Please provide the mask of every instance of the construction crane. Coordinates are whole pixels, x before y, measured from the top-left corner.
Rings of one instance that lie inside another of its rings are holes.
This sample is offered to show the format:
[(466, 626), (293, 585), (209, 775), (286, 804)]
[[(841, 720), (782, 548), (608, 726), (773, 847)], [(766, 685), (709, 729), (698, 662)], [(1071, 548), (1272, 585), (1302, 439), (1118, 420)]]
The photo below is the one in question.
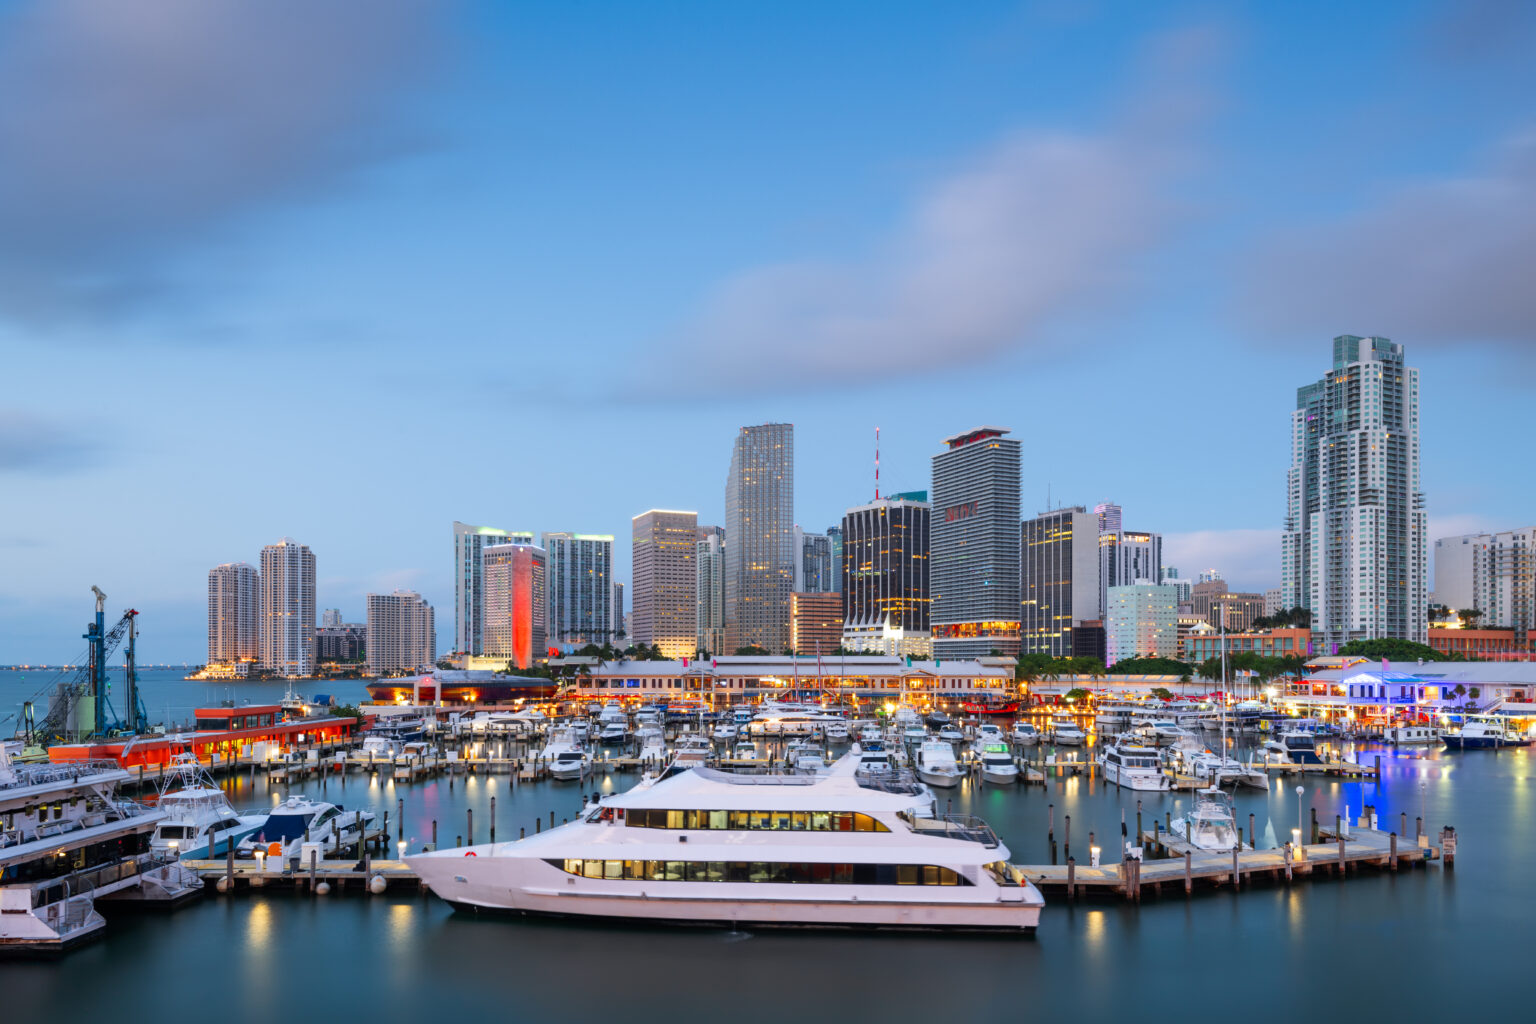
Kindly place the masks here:
[[(128, 609), (109, 632), (104, 630), (105, 595), (98, 587), (92, 586), (96, 601), (94, 621), (87, 625), (88, 656), (86, 662), (70, 680), (60, 683), (50, 697), (48, 714), (36, 729), (36, 739), (45, 745), (67, 739), (101, 737), (114, 733), (135, 734), (148, 726), (137, 688), (135, 654), (137, 610)], [(128, 640), (125, 663), (124, 718), (117, 717), (108, 699), (107, 662), (125, 636)]]

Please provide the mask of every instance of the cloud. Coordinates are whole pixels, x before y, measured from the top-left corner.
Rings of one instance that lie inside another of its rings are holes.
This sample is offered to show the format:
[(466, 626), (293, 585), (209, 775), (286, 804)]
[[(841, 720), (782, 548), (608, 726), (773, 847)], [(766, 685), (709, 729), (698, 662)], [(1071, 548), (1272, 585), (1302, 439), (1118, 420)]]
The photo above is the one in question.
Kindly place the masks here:
[(18, 411), (0, 409), (0, 472), (48, 474), (67, 472), (94, 464), (102, 452), (101, 444), (49, 419)]
[(0, 16), (0, 282), (0, 313), (44, 321), (110, 310), (151, 298), (169, 288), (164, 264), (190, 244), (263, 204), (325, 189), (371, 162), (399, 153), (413, 143), (392, 126), (398, 89), (429, 64), (442, 39), (441, 4), (426, 0), (138, 0), (132, 3), (55, 0), (21, 5)]
[(858, 380), (928, 371), (936, 365), (977, 362), (1014, 348), (1046, 343), (1045, 328), (1058, 313), (1112, 302), (1140, 282), (1141, 261), (1172, 230), (1181, 212), (1170, 196), (1177, 177), (1189, 161), (1192, 129), (1207, 107), (1206, 93), (1196, 83), (1223, 41), (1215, 31), (1197, 30), (1161, 37), (1149, 48), (1143, 76), (1149, 83), (1113, 127), (1095, 135), (1015, 132), (966, 162), (924, 192), (866, 260), (841, 262), (810, 259), (747, 270), (722, 283), (673, 345), (678, 358), (658, 361), (702, 376), (770, 388), (854, 374)]
[(1163, 541), (1163, 564), (1178, 567), (1182, 576), (1192, 578), (1209, 568), (1216, 568), (1233, 588), (1243, 592), (1259, 592), (1280, 585), (1280, 529), (1233, 529), (1179, 533), (1165, 533)]
[(1416, 183), (1385, 191), (1376, 205), (1338, 219), (1304, 226), (1270, 239), (1257, 250), (1243, 274), (1241, 312), (1255, 327), (1279, 332), (1326, 336), (1344, 332), (1377, 333), (1438, 345), (1478, 342), (1499, 343), (1521, 352), (1536, 342), (1536, 289), (1530, 286), (1530, 267), (1536, 264), (1536, 134), (1536, 130), (1505, 141), (1480, 175)]

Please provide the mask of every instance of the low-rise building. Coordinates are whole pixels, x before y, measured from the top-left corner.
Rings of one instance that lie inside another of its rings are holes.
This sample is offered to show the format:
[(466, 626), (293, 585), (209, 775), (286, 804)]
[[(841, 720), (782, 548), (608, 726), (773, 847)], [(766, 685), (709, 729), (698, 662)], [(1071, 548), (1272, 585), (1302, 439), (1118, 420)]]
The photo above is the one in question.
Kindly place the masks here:
[(1521, 661), (1532, 660), (1534, 638), (1526, 630), (1506, 629), (1486, 629), (1438, 628), (1432, 623), (1427, 633), (1430, 647), (1442, 654), (1460, 656), (1469, 660), (1502, 660)]
[(1266, 657), (1308, 656), (1311, 644), (1311, 630), (1304, 628), (1290, 628), (1226, 634), (1224, 639), (1218, 632), (1208, 628), (1190, 634), (1185, 641), (1185, 656), (1182, 660), (1197, 666), (1207, 659), (1220, 657), (1224, 646), (1228, 657), (1244, 652)]

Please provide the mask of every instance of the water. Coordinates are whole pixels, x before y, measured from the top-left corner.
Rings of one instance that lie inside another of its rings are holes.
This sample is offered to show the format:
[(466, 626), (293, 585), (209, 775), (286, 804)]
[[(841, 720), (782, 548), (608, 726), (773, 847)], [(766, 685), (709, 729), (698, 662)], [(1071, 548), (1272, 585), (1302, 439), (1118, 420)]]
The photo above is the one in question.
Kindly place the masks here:
[[(1427, 869), (1276, 887), (1148, 897), (1138, 910), (1114, 900), (1071, 904), (1052, 896), (1035, 938), (669, 929), (468, 917), (413, 891), (373, 897), (357, 892), (320, 898), (285, 893), (207, 898), (172, 915), (115, 916), (102, 940), (53, 963), (0, 962), (0, 1002), (15, 1021), (66, 1011), (71, 1019), (163, 1012), (162, 1004), (240, 1021), (365, 1016), (369, 1020), (754, 1021), (961, 1018), (1100, 1020), (1115, 1015), (1233, 1016), (1245, 1021), (1462, 1015), (1468, 1010), (1517, 1012), (1524, 999), (1510, 979), (1533, 936), (1525, 859), (1536, 840), (1530, 751), (1446, 753), (1383, 750), (1382, 783), (1311, 780), (1299, 802), (1294, 779), (1237, 794), (1238, 819), (1284, 841), (1303, 809), (1316, 805), (1321, 820), (1374, 803), (1387, 829), (1424, 813), (1429, 830), (1453, 824), (1462, 838), (1455, 872)], [(403, 799), (407, 842), (425, 842), (435, 817), (444, 847), (466, 830), (465, 811), (474, 809), (475, 839), (485, 842), (494, 794), (499, 840), (576, 812), (584, 790), (627, 788), (635, 776), (601, 777), (590, 783), (513, 784), (506, 776), (397, 785), (354, 774), (322, 790), (332, 802), (390, 812), (392, 835)], [(1139, 797), (1146, 823), (1188, 807), (1188, 795), (1136, 794), (1084, 778), (1008, 790), (964, 787), (938, 799), (990, 820), (1020, 863), (1047, 862), (1047, 804), (1055, 804), (1058, 842), (1070, 813), (1074, 855), (1086, 863), (1089, 830), (1113, 861), (1123, 807), (1132, 830)], [(262, 806), (291, 790), (242, 779), (228, 783), (236, 807)], [(321, 791), (315, 781), (290, 791)]]

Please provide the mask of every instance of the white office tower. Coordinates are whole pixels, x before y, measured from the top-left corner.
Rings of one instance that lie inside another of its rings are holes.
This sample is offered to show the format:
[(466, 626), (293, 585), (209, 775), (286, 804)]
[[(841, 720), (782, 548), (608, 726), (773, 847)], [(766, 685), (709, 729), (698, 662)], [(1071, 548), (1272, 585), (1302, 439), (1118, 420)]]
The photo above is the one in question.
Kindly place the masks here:
[(695, 563), (697, 586), (696, 637), (697, 649), (716, 655), (724, 654), (725, 634), (725, 556), (724, 552), (725, 534), (721, 527), (709, 525), (697, 528)]
[(1291, 425), (1292, 462), (1287, 481), (1287, 509), (1282, 540), (1282, 604), (1311, 610), (1313, 635), (1325, 653), (1353, 640), (1396, 638), (1423, 643), (1426, 639), (1427, 570), (1424, 499), (1419, 472), (1419, 371), (1405, 366), (1403, 347), (1384, 338), (1335, 337), (1332, 369), (1321, 380), (1298, 389)]
[(208, 577), (208, 637), (207, 660), (208, 665), (254, 662), (260, 658), (260, 577), (256, 568), (246, 563), (225, 563), (210, 569)]
[(488, 546), (509, 544), (523, 539), (504, 530), (467, 524), (455, 521), (453, 525), (454, 548), (455, 616), (454, 651), (463, 654), (480, 655), (484, 653), (484, 598), (483, 549)]
[(1110, 587), (1105, 621), (1106, 663), (1110, 667), (1127, 658), (1176, 658), (1178, 651), (1178, 634), (1177, 593), (1173, 587), (1146, 584)]
[(1435, 580), (1434, 595), (1437, 602), (1457, 611), (1472, 609), (1482, 613), (1478, 625), (1482, 627), (1505, 627), (1520, 631), (1536, 630), (1536, 526), (1497, 533), (1474, 534), (1438, 539), (1435, 543)]
[(945, 450), (932, 458), (932, 512), (930, 538), (931, 631), (934, 657), (942, 659), (969, 658), (996, 653), (1006, 656), (1018, 655), (1020, 616), (1020, 441), (1006, 438), (1007, 428), (979, 427), (944, 439)]
[(407, 674), (432, 670), (436, 661), (434, 612), (432, 608), (417, 592), (398, 590), (389, 594), (367, 594), (366, 599), (367, 631), (366, 661), (368, 674), (376, 676)]
[(315, 559), (309, 548), (290, 538), (284, 538), (275, 544), (263, 547), (261, 557), (260, 584), (261, 599), (260, 642), (261, 668), (287, 676), (311, 676), (316, 666), (315, 633)]
[(1118, 533), (1122, 528), (1122, 507), (1112, 503), (1104, 503), (1095, 506), (1094, 513), (1097, 519), (1098, 532), (1102, 534), (1111, 533)]
[(617, 628), (612, 621), (612, 536), (553, 532), (545, 532), (540, 538), (547, 557), (547, 638), (550, 645), (579, 645), (612, 643)]
[(1099, 538), (1099, 598), (1100, 618), (1108, 618), (1108, 590), (1113, 587), (1134, 585), (1140, 582), (1158, 585), (1162, 577), (1162, 539), (1160, 534), (1122, 530), (1111, 533), (1102, 533)]

